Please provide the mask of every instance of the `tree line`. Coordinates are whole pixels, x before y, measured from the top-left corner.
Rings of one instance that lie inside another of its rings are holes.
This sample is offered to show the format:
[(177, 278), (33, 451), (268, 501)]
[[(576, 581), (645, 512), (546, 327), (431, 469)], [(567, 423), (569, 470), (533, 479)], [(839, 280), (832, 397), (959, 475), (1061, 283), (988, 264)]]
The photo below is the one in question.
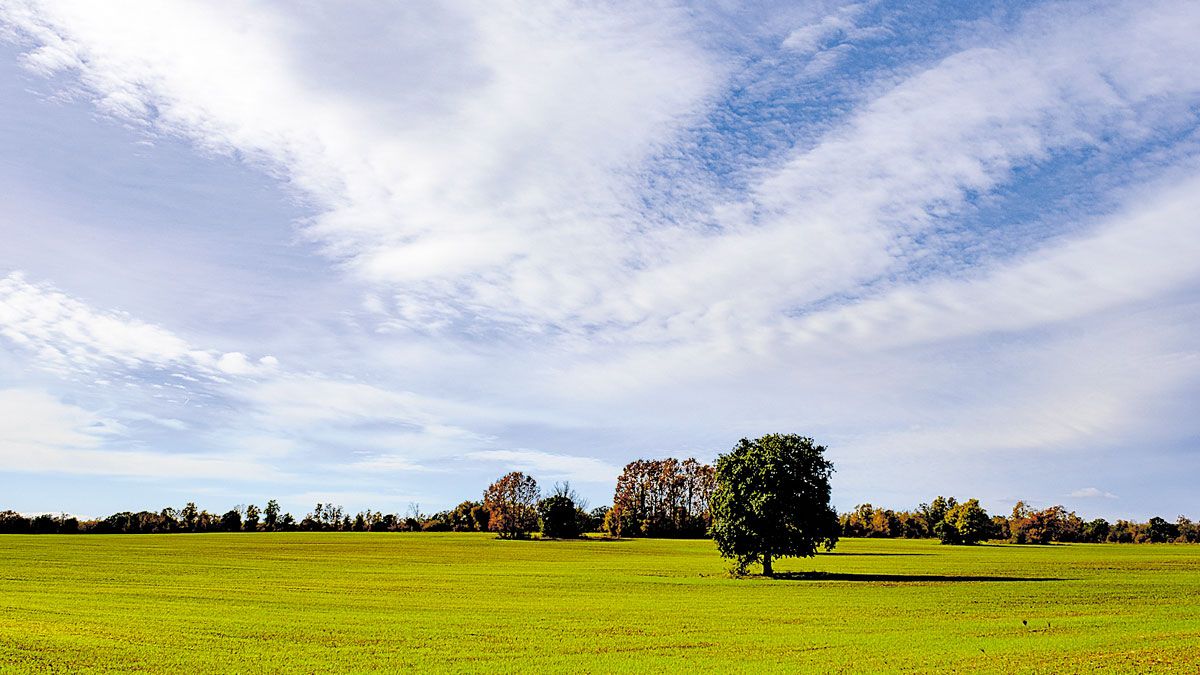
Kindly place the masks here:
[(848, 537), (909, 538), (938, 538), (945, 543), (973, 543), (986, 540), (1005, 541), (1020, 544), (1078, 543), (1200, 543), (1200, 523), (1181, 515), (1173, 522), (1156, 516), (1145, 522), (1121, 519), (1111, 523), (1104, 518), (1086, 519), (1058, 504), (1037, 510), (1020, 500), (1008, 515), (988, 515), (974, 498), (960, 503), (955, 498), (939, 496), (931, 502), (921, 504), (914, 510), (897, 510), (878, 508), (866, 503), (839, 517), (843, 535)]
[[(275, 499), (263, 506), (239, 506), (222, 513), (211, 513), (190, 502), (178, 510), (170, 506), (159, 511), (120, 512), (101, 519), (82, 520), (65, 514), (28, 516), (9, 510), (0, 512), (0, 533), (66, 533), (133, 534), (227, 532), (494, 532), (502, 538), (525, 538), (538, 531), (545, 538), (572, 538), (595, 533), (611, 537), (714, 537), (712, 504), (718, 485), (718, 468), (689, 458), (638, 459), (625, 466), (617, 481), (612, 504), (591, 509), (568, 483), (559, 483), (544, 495), (535, 478), (518, 471), (506, 474), (488, 486), (480, 500), (465, 500), (453, 508), (425, 515), (415, 503), (403, 514), (366, 510), (351, 514), (338, 504), (319, 503), (301, 518), (283, 512)], [(989, 515), (976, 500), (940, 496), (911, 510), (893, 510), (862, 504), (836, 518), (837, 534), (843, 537), (936, 538), (947, 544), (969, 544), (987, 540), (1037, 544), (1061, 542), (1100, 543), (1200, 543), (1200, 524), (1181, 515), (1173, 522), (1157, 516), (1144, 523), (1121, 519), (1111, 523), (1102, 518), (1087, 520), (1059, 505), (1036, 509), (1019, 501), (1009, 515)], [(734, 472), (740, 444), (727, 457), (728, 471)], [(723, 509), (736, 512), (726, 493)]]
[[(223, 513), (211, 513), (190, 502), (181, 508), (167, 507), (159, 511), (120, 512), (99, 519), (82, 519), (67, 514), (27, 516), (12, 510), (0, 511), (0, 534), (149, 534), (239, 532), (473, 532), (500, 531), (505, 525), (505, 511), (493, 521), (492, 512), (499, 506), (482, 501), (464, 501), (453, 508), (429, 514), (422, 512), (417, 504), (411, 504), (405, 514), (385, 513), (368, 509), (353, 514), (335, 503), (321, 503), (301, 518), (282, 511), (276, 500), (270, 500), (264, 508), (256, 505), (237, 506)], [(573, 536), (602, 530), (609, 507), (585, 510), (586, 503), (567, 483), (555, 485), (552, 494), (533, 500), (533, 518), (521, 520), (517, 531), (520, 535), (547, 530), (557, 536)]]

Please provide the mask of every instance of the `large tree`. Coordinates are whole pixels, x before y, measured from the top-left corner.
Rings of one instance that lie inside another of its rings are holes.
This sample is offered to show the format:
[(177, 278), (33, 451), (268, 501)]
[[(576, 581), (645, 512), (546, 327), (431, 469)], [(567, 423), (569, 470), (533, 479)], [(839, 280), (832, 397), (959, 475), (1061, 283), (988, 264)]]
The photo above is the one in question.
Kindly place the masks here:
[(520, 472), (512, 472), (502, 477), (488, 487), (484, 494), (484, 507), (490, 513), (489, 529), (498, 533), (501, 538), (519, 538), (536, 529), (538, 525), (537, 505), (540, 493), (536, 480)]
[(820, 545), (829, 551), (836, 544), (840, 528), (836, 512), (831, 508), (829, 478), (833, 470), (832, 463), (824, 458), (825, 447), (815, 444), (811, 438), (790, 434), (771, 434), (753, 441), (742, 439), (730, 452), (719, 457), (716, 466), (716, 486), (711, 499), (712, 524), (710, 531), (722, 555), (735, 560), (737, 572), (744, 573), (750, 563), (762, 562), (764, 575), (773, 575), (772, 561), (779, 557), (807, 557), (815, 555)]

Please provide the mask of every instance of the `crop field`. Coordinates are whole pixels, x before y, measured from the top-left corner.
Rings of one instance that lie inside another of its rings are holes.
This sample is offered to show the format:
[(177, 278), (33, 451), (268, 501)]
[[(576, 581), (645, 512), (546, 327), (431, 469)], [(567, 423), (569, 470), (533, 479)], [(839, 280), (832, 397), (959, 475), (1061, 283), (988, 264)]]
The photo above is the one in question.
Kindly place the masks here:
[(711, 542), (676, 540), (572, 541), (499, 541), (486, 534), (253, 534), (0, 537), (0, 670), (24, 672), (133, 671), (175, 672), (474, 671), (725, 671), (748, 672), (844, 671), (1075, 672), (1083, 671), (1196, 672), (1200, 667), (1200, 545), (940, 546), (933, 541), (844, 540), (832, 555), (779, 561), (783, 579), (731, 578)]

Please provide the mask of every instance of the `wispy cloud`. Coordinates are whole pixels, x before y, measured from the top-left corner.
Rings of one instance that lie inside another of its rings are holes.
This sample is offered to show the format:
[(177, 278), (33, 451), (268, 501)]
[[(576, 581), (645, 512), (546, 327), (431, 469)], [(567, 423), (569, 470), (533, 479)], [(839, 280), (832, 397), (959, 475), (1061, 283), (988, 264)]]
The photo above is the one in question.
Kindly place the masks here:
[(1072, 491), (1068, 496), (1076, 498), (1093, 498), (1116, 499), (1117, 495), (1099, 489), (1094, 487), (1088, 487)]
[(486, 450), (466, 454), (467, 459), (482, 462), (495, 463), (502, 467), (535, 472), (545, 479), (554, 479), (558, 478), (586, 482), (601, 482), (606, 483), (615, 480), (619, 472), (617, 467), (595, 458), (529, 450)]
[(186, 476), (195, 479), (245, 480), (277, 480), (282, 473), (252, 460), (233, 455), (184, 453), (122, 449), (118, 443), (115, 448), (111, 441), (120, 441), (125, 432), (119, 423), (82, 408), (63, 402), (43, 391), (19, 389), (0, 389), (0, 445), (0, 470), (17, 473), (51, 473), (157, 478)]
[(30, 353), (32, 364), (62, 372), (74, 370), (98, 370), (152, 366), (174, 366), (192, 369), (205, 375), (235, 374), (240, 375), (259, 374), (277, 367), (278, 360), (268, 355), (252, 361), (242, 353), (224, 353), (194, 348), (185, 340), (165, 328), (141, 321), (125, 313), (99, 310), (44, 283), (31, 283), (21, 272), (12, 272), (0, 279), (0, 335), (16, 347)]

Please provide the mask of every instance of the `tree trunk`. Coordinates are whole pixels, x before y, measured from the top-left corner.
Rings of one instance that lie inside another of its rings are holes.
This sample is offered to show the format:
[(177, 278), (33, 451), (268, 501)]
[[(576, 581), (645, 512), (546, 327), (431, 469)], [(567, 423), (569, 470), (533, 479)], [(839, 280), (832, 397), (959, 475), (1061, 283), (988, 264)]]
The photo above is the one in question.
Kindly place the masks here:
[(772, 562), (771, 553), (763, 553), (763, 574), (766, 576), (773, 576)]

